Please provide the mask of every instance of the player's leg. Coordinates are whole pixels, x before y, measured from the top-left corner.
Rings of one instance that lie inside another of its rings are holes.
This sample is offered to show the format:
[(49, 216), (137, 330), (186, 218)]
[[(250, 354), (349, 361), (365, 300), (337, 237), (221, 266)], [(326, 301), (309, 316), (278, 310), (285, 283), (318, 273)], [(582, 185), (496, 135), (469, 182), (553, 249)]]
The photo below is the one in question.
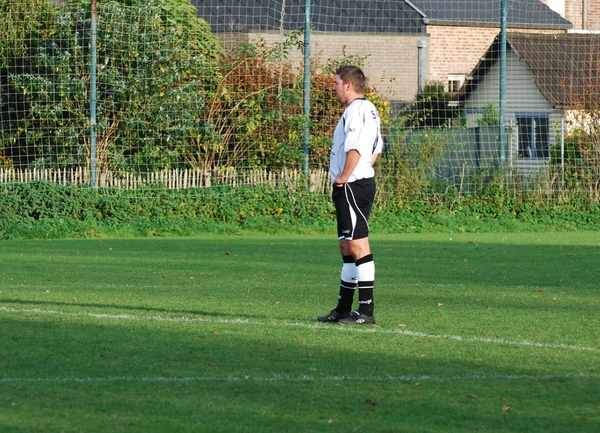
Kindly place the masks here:
[(352, 309), (352, 305), (357, 283), (357, 268), (346, 237), (351, 230), (352, 222), (351, 213), (344, 187), (334, 187), (332, 196), (336, 209), (339, 247), (342, 258), (342, 264), (340, 285), (337, 306), (326, 315), (318, 317), (317, 320), (321, 322), (334, 322), (347, 317)]
[(368, 236), (369, 228), (368, 221), (375, 193), (375, 183), (371, 180), (366, 180), (363, 182), (359, 182), (351, 188), (352, 201), (351, 199), (355, 222), (352, 239), (347, 240), (348, 251), (354, 258), (356, 267), (357, 277), (359, 305), (357, 309), (351, 313), (349, 317), (338, 321), (342, 324), (358, 324), (375, 323), (374, 310), (374, 301), (373, 297), (375, 274), (375, 265), (371, 251)]
[(338, 298), (338, 306), (334, 309), (340, 314), (351, 312), (353, 300), (357, 285), (358, 285), (358, 295), (358, 309), (361, 313), (369, 316), (373, 316), (374, 306), (373, 293), (375, 274), (375, 266), (369, 243), (368, 237), (359, 239), (349, 240), (344, 239), (340, 240), (340, 252), (343, 258), (343, 263), (341, 275), (340, 291)]
[(333, 322), (348, 317), (351, 310), (357, 283), (357, 270), (354, 258), (348, 251), (347, 242), (343, 238), (340, 242), (340, 251), (342, 255), (342, 266), (340, 283), (337, 306), (326, 315), (318, 317), (317, 320), (321, 322)]
[(352, 310), (352, 306), (358, 280), (358, 271), (352, 251), (349, 242), (345, 239), (340, 239), (339, 241), (340, 251), (343, 261), (341, 276), (340, 290), (338, 298), (338, 305), (335, 310), (340, 313), (348, 313)]
[(358, 297), (358, 308), (349, 315), (350, 316), (338, 321), (342, 324), (360, 324), (375, 323), (374, 310), (374, 299), (373, 294), (374, 290), (375, 270), (375, 264), (369, 248), (368, 238), (357, 239), (349, 242), (351, 250), (355, 257), (359, 257), (355, 260), (357, 271)]

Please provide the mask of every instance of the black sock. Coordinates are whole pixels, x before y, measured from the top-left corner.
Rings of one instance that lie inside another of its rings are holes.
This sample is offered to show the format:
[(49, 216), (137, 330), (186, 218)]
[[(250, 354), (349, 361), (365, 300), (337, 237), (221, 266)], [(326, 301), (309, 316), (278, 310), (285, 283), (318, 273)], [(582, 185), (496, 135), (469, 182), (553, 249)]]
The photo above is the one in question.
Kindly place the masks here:
[(339, 313), (345, 313), (351, 311), (355, 291), (356, 291), (353, 285), (354, 283), (349, 283), (341, 281), (337, 307), (334, 309)]
[(372, 316), (374, 311), (373, 290), (373, 282), (359, 282), (359, 306), (358, 310), (362, 313), (366, 315)]
[(374, 268), (373, 255), (370, 254), (356, 261), (356, 265), (358, 269), (358, 274), (359, 306), (358, 311), (366, 315), (372, 316), (374, 311), (374, 302), (373, 298), (374, 284)]
[(335, 309), (339, 314), (351, 311), (356, 285), (356, 267), (354, 263), (354, 258), (349, 255), (347, 256), (343, 256), (342, 279), (341, 277), (340, 288), (338, 299), (338, 304)]

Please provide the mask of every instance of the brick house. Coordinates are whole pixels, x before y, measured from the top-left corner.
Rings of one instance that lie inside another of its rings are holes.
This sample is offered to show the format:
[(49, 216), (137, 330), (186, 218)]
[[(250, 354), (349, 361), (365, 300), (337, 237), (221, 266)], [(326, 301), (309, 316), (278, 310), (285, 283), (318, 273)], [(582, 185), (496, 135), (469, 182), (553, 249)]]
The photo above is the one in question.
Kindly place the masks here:
[[(332, 0), (311, 0), (311, 59), (321, 65), (329, 59), (340, 59), (345, 55), (367, 56), (364, 69), (370, 83), (375, 85), (391, 99), (400, 100), (410, 100), (417, 94), (420, 74), (424, 82), (427, 73), (426, 66), (428, 39), (422, 13), (407, 1), (390, 1), (386, 0), (364, 1)], [(197, 15), (205, 19), (227, 49), (241, 42), (263, 40), (270, 44), (281, 40), (284, 34), (302, 29), (304, 25), (305, 0), (191, 0), (197, 8)], [(295, 52), (290, 54), (290, 60), (298, 65), (303, 61), (301, 53)], [(419, 57), (425, 66), (419, 71)]]
[[(425, 13), (426, 31), (430, 37), (429, 80), (447, 83), (448, 91), (458, 92), (466, 77), (473, 69), (500, 31), (501, 13), (500, 0), (414, 0), (413, 4)], [(507, 25), (508, 31), (531, 33), (564, 33), (572, 28), (572, 24), (539, 0), (508, 0)]]
[(600, 3), (596, 0), (540, 0), (553, 10), (568, 20), (573, 24), (573, 31), (594, 32), (600, 32)]
[[(321, 63), (328, 59), (340, 59), (344, 54), (366, 56), (365, 73), (373, 83), (392, 100), (402, 102), (412, 101), (426, 81), (444, 82), (450, 91), (457, 91), (500, 31), (500, 2), (496, 0), (376, 0), (372, 1), (330, 0), (311, 0), (311, 58)], [(281, 40), (283, 34), (302, 28), (304, 21), (304, 0), (191, 0), (197, 9), (197, 15), (205, 19), (227, 48), (243, 41), (263, 40), (270, 44)], [(571, 23), (539, 0), (508, 0), (508, 26), (511, 31), (542, 33), (564, 33), (573, 27)], [(301, 55), (297, 52), (294, 62), (301, 63)]]

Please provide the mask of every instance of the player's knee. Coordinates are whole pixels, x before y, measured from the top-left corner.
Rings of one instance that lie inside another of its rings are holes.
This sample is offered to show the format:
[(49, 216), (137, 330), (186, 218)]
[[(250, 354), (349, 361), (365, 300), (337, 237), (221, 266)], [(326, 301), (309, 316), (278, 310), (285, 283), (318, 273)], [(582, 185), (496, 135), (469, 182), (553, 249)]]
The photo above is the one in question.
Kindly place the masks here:
[(374, 281), (375, 275), (375, 266), (372, 253), (360, 258), (360, 259), (356, 260), (357, 274), (358, 281)]
[(355, 259), (355, 261), (360, 259), (370, 254), (371, 253), (368, 238), (364, 238), (360, 239), (353, 240), (348, 242), (349, 246), (350, 253)]

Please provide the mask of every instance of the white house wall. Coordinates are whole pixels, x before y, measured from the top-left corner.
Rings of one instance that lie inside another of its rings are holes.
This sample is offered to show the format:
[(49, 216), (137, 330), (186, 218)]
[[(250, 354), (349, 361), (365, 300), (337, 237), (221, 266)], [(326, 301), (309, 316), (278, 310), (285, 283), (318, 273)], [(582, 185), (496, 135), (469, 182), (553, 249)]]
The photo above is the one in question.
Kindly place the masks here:
[[(561, 110), (553, 108), (536, 86), (531, 75), (513, 51), (508, 50), (506, 62), (505, 113), (505, 119), (511, 130), (516, 131), (516, 113), (543, 113), (549, 116), (550, 129), (549, 145), (551, 146), (560, 140), (554, 132), (553, 125), (561, 120)], [(466, 102), (464, 107), (467, 115), (467, 122), (470, 127), (475, 127), (485, 108), (490, 102), (494, 103), (495, 110), (499, 113), (499, 89), (500, 73), (499, 62), (495, 63), (484, 79)], [(512, 135), (510, 129), (508, 136), (511, 142), (512, 155), (516, 155), (517, 149), (516, 134)]]

